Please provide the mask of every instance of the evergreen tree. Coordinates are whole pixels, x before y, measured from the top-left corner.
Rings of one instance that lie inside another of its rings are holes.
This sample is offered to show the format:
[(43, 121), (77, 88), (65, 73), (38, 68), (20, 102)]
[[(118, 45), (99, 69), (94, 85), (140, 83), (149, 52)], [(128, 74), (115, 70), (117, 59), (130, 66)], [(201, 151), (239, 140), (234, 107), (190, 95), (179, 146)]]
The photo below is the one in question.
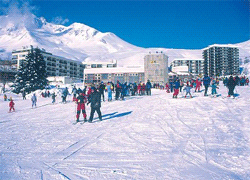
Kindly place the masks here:
[(25, 89), (25, 87), (27, 79), (27, 75), (26, 66), (24, 62), (22, 61), (20, 61), (20, 68), (19, 68), (17, 73), (15, 77), (15, 81), (13, 86), (14, 88), (13, 92), (18, 94)]
[[(29, 93), (38, 89), (43, 89), (46, 87), (48, 80), (47, 82), (46, 75), (46, 64), (39, 48), (34, 48), (36, 49), (31, 48), (31, 52), (27, 55), (25, 60), (26, 64), (19, 70), (20, 74), (18, 72), (16, 79), (15, 88), (14, 92), (19, 93), (22, 89)], [(22, 76), (19, 75), (21, 74)]]

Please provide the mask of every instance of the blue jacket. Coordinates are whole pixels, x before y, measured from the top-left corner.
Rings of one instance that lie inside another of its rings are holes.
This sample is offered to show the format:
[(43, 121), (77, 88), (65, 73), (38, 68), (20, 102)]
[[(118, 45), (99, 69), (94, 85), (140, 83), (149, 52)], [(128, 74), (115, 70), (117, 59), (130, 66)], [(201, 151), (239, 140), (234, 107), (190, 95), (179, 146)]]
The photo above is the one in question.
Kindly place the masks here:
[(180, 83), (181, 82), (177, 81), (175, 82), (174, 83), (174, 88), (177, 89), (180, 87)]
[(210, 77), (206, 76), (205, 76), (203, 79), (203, 84), (206, 85), (210, 85), (210, 80), (211, 82)]

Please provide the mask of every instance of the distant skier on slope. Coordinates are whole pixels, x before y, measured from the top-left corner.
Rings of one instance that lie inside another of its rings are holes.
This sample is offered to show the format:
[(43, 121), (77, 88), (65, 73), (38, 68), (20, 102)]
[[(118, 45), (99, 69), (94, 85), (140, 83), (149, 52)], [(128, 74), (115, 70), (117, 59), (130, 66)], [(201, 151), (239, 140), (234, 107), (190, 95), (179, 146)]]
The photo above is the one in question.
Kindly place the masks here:
[(236, 85), (237, 85), (235, 79), (234, 81), (233, 76), (230, 76), (228, 82), (227, 81), (227, 86), (229, 91), (228, 92), (228, 97), (232, 96), (230, 95), (234, 96), (234, 89)]
[(190, 85), (188, 83), (184, 89), (186, 92), (185, 98), (188, 96), (186, 95), (190, 95), (190, 98), (192, 98), (191, 91), (192, 87), (188, 86)]
[(10, 99), (9, 108), (10, 106), (9, 112), (11, 112), (12, 108), (14, 112), (15, 110), (14, 106), (15, 104), (11, 96), (10, 98)]
[(36, 107), (37, 98), (35, 94), (35, 92), (31, 98), (32, 104), (32, 109), (34, 105)]

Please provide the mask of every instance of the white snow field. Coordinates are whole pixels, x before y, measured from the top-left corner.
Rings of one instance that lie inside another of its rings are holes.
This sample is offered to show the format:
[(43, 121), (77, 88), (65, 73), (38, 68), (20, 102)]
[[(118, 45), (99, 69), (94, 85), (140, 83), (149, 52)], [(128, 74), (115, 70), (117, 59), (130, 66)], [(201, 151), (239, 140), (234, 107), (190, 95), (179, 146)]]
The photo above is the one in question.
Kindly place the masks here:
[[(223, 98), (228, 94), (226, 89), (222, 84), (217, 92), (223, 95), (217, 98), (203, 97), (203, 93), (196, 93), (193, 99), (178, 98), (172, 100), (172, 95), (160, 90), (153, 89), (152, 96), (143, 96), (127, 97), (125, 101), (102, 102), (103, 121), (99, 122), (96, 113), (94, 123), (74, 124), (75, 118), (75, 103), (71, 102), (72, 96), (68, 97), (66, 104), (61, 104), (61, 97), (57, 95), (56, 104), (52, 105), (51, 98), (38, 97), (37, 108), (32, 109), (30, 99), (24, 100), (19, 96), (7, 93), (8, 96), (12, 96), (16, 105), (16, 112), (8, 113), (8, 102), (3, 102), (3, 94), (1, 94), (0, 105), (0, 180), (63, 180), (67, 179), (76, 180), (128, 179), (155, 180), (181, 179), (186, 180), (207, 180), (250, 179), (250, 145), (249, 141), (250, 135), (250, 90), (249, 86), (236, 88), (239, 98)], [(87, 116), (90, 112), (90, 107), (87, 105)]]

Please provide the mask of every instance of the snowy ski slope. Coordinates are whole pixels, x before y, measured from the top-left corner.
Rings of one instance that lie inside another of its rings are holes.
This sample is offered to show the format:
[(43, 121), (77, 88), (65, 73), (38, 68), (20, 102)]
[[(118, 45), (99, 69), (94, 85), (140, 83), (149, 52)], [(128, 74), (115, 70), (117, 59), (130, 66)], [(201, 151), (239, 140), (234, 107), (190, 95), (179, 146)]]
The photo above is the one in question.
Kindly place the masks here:
[[(172, 99), (172, 94), (168, 94), (162, 90), (152, 90), (152, 96), (145, 96), (127, 97), (125, 101), (102, 102), (103, 122), (99, 122), (96, 113), (94, 123), (77, 124), (73, 125), (75, 118), (75, 104), (71, 102), (72, 96), (68, 97), (68, 104), (61, 104), (61, 97), (57, 95), (56, 104), (52, 105), (51, 98), (38, 97), (37, 108), (32, 109), (30, 99), (22, 100), (21, 96), (12, 95), (16, 104), (16, 112), (8, 113), (8, 102), (3, 102), (3, 94), (1, 94), (0, 105), (0, 180), (15, 180), (19, 179), (32, 180), (60, 180), (69, 179), (73, 180), (130, 179), (152, 180), (175, 179), (191, 180), (196, 179), (202, 180), (243, 179), (250, 179), (250, 120), (249, 116), (250, 94), (250, 87), (237, 87), (237, 93), (241, 95), (237, 99), (221, 98), (227, 95), (225, 86), (220, 86), (219, 92), (223, 96), (218, 98), (204, 97), (202, 93), (196, 93), (194, 99), (186, 99), (182, 98)], [(87, 114), (89, 117), (90, 109), (87, 105)]]

